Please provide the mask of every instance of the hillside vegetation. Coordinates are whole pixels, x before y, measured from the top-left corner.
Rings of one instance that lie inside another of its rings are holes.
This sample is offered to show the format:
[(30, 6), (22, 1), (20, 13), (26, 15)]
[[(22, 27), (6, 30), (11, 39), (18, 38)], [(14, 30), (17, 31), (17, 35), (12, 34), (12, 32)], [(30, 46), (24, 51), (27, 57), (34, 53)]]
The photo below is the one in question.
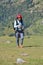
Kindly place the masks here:
[[(16, 17), (16, 16), (18, 13), (21, 13), (23, 17), (23, 19), (25, 23), (25, 27), (28, 28), (29, 31), (29, 33), (34, 34), (34, 33), (42, 33), (43, 34), (43, 24), (42, 23), (43, 23), (43, 0), (0, 0), (0, 37), (1, 35), (9, 35), (11, 34), (14, 33), (14, 30), (13, 30), (13, 23)], [(42, 22), (42, 23), (39, 22)], [(39, 24), (40, 24), (40, 25)], [(39, 26), (38, 25), (39, 25)], [(35, 26), (36, 26), (36, 27)], [(37, 26), (38, 26), (38, 27)], [(27, 29), (26, 29), (27, 30)], [(30, 32), (31, 31), (31, 32)], [(27, 33), (27, 32), (26, 33)]]

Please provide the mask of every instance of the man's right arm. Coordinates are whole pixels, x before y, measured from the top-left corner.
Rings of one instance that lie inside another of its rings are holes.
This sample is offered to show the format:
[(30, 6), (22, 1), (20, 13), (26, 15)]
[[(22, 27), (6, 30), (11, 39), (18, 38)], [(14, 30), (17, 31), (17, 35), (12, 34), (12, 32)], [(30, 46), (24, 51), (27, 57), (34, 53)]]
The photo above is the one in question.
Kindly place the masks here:
[(18, 26), (15, 20), (14, 24), (14, 28), (18, 28), (16, 27), (20, 28), (20, 27), (19, 23)]

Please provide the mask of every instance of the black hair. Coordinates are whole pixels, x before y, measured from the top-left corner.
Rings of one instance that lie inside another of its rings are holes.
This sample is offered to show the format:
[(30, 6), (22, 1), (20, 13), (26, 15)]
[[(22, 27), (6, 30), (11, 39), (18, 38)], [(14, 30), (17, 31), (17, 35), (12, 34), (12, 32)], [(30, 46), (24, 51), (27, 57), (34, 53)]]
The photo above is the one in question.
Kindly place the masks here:
[[(23, 20), (22, 17), (20, 21), (22, 24)], [(16, 20), (18, 19), (17, 17)]]

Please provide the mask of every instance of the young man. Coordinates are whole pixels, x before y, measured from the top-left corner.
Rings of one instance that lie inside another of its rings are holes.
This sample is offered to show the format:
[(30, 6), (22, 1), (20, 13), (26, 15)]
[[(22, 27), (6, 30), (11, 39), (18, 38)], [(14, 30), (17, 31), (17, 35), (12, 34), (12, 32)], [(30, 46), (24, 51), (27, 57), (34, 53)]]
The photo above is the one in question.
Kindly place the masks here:
[[(20, 14), (18, 14), (14, 23), (14, 27), (16, 38), (17, 47), (18, 47), (22, 48), (23, 46), (24, 33), (24, 26), (22, 18), (22, 15)], [(19, 42), (20, 40), (20, 44)]]

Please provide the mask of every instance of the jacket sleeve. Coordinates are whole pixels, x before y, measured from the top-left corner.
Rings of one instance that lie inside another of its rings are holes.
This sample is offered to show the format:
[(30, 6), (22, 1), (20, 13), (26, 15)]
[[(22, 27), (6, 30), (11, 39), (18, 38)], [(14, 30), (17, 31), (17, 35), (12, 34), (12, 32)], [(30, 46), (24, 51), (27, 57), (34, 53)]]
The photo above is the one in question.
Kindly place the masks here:
[(14, 21), (14, 28), (17, 28), (16, 21)]

